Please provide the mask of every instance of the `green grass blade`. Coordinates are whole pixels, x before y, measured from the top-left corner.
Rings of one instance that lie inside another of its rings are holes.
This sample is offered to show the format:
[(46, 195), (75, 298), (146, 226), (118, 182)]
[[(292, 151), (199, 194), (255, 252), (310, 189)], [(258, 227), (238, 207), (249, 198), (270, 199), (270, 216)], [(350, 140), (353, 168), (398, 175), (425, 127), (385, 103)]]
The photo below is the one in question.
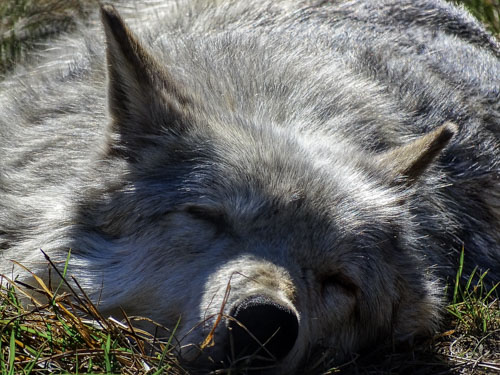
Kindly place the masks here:
[(470, 290), (470, 286), (474, 277), (474, 276), (477, 271), (477, 266), (476, 266), (471, 273), (465, 287), (465, 291), (468, 292)]
[(497, 288), (500, 284), (500, 282), (498, 282), (488, 291), (489, 292), (485, 295), (484, 300), (488, 300), (493, 292), (496, 291)]
[(89, 372), (92, 372), (93, 367), (93, 363), (92, 358), (91, 356), (88, 361), (88, 366)]
[(24, 370), (24, 374), (26, 375), (30, 375), (39, 358), (45, 347), (43, 344), (39, 351), (37, 351), (37, 352), (34, 359), (28, 364)]
[(3, 341), (1, 335), (0, 338), (0, 373), (1, 375), (5, 375), (7, 371), (5, 367), (5, 362), (3, 357), (2, 342)]
[(459, 263), (459, 268), (457, 272), (454, 289), (453, 298), (453, 304), (456, 304), (457, 300), (457, 297), (459, 289), (460, 279), (462, 275), (464, 262), (464, 247), (462, 247)]
[(181, 319), (181, 317), (180, 316), (166, 344), (161, 356), (158, 366), (160, 368), (162, 368), (164, 361), (168, 352), (171, 348), (171, 343), (180, 323)]
[(54, 301), (56, 297), (58, 294), (58, 292), (64, 282), (63, 278), (66, 278), (67, 270), (68, 270), (68, 266), (71, 254), (71, 249), (70, 249), (67, 256), (62, 274), (63, 277), (60, 281), (54, 293), (54, 296), (51, 302), (54, 303)]
[(111, 363), (110, 356), (111, 338), (109, 333), (107, 336), (106, 343), (104, 347), (104, 349), (105, 365), (107, 374), (111, 374)]
[(10, 375), (14, 375), (14, 369), (15, 351), (16, 347), (15, 340), (15, 330), (14, 327), (11, 331), (10, 343), (9, 350), (10, 348), (9, 355), (9, 370), (8, 374)]

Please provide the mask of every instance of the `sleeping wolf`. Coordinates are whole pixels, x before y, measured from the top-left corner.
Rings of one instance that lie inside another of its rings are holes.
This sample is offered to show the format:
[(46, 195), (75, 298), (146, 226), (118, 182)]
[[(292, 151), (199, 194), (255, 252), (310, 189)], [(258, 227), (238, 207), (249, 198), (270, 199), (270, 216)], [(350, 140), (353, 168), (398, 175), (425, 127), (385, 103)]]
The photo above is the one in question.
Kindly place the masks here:
[[(56, 42), (30, 65), (20, 68), (0, 84), (0, 226), (1, 272), (15, 277), (20, 272), (9, 260), (16, 260), (43, 277), (48, 271), (40, 247), (56, 262), (63, 262), (71, 248), (70, 271), (108, 314), (122, 307), (130, 314), (142, 314), (171, 327), (181, 318), (177, 334), (180, 356), (202, 371), (244, 362), (251, 366), (271, 365), (275, 373), (293, 373), (311, 353), (325, 349), (338, 360), (367, 346), (386, 341), (410, 342), (417, 336), (432, 334), (437, 327), (446, 280), (455, 274), (460, 251), (465, 250), (466, 277), (476, 265), (493, 282), (500, 280), (500, 49), (496, 41), (463, 10), (437, 0), (383, 0), (342, 2), (269, 0), (247, 1), (167, 1), (130, 4), (102, 5), (102, 27), (95, 22)], [(22, 271), (17, 279), (29, 279)]]

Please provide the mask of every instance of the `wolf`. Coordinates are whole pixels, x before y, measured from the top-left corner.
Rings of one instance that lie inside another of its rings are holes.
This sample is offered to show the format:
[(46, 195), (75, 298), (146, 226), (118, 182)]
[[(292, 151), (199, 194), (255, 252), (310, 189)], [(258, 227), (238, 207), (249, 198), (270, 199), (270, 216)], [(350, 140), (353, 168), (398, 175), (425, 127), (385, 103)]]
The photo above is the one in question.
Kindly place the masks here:
[(68, 270), (104, 312), (143, 315), (176, 330), (179, 356), (201, 372), (240, 364), (278, 374), (291, 374), (306, 365), (309, 354), (325, 350), (337, 361), (364, 348), (386, 342), (407, 343), (438, 330), (446, 283), (455, 276), (462, 249), (465, 255), (464, 278), (478, 268), (494, 284), (500, 277), (500, 44), (464, 10), (439, 0), (355, 0), (351, 1), (289, 0), (168, 0), (158, 1), (117, 2), (100, 6), (101, 24), (94, 18), (51, 43), (49, 47), (0, 82), (0, 273), (28, 283), (32, 277), (10, 261), (14, 260), (42, 278), (50, 275), (42, 250), (57, 264), (64, 263), (71, 249)]

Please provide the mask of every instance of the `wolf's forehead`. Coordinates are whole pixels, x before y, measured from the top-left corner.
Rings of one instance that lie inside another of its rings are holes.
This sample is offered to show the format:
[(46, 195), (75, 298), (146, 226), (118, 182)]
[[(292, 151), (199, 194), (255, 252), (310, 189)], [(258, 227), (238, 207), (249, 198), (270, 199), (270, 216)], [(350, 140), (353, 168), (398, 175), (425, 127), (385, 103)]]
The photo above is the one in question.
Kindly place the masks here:
[(242, 219), (269, 216), (269, 212), (279, 212), (280, 216), (307, 217), (311, 222), (323, 217), (330, 221), (345, 220), (352, 225), (357, 225), (378, 215), (387, 218), (397, 215), (397, 197), (391, 189), (373, 178), (365, 169), (368, 158), (364, 152), (346, 140), (320, 135), (302, 130), (300, 124), (281, 125), (269, 122), (262, 118), (233, 119), (224, 123), (210, 123), (200, 136), (203, 144), (210, 148), (201, 157), (203, 163), (195, 168), (189, 177), (190, 192), (202, 197), (222, 208), (231, 216)]
[(351, 166), (337, 164), (323, 160), (310, 160), (311, 155), (289, 155), (285, 154), (268, 159), (265, 155), (242, 155), (238, 158), (211, 164), (208, 168), (212, 170), (204, 175), (210, 175), (197, 186), (193, 188), (202, 196), (222, 207), (230, 216), (252, 219), (259, 217), (284, 220), (284, 217), (293, 220), (305, 217), (309, 222), (321, 221), (342, 221), (346, 218), (351, 223), (360, 224), (365, 217), (373, 218), (378, 214), (384, 218), (397, 216), (398, 203), (394, 192), (378, 183)]

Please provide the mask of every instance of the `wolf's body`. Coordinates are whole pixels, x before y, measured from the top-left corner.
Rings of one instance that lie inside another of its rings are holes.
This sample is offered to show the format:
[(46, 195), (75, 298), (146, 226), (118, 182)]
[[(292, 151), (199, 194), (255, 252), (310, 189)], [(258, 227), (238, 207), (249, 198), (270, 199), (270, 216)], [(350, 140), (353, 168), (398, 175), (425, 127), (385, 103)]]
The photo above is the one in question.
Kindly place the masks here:
[(338, 358), (379, 340), (405, 341), (435, 331), (446, 279), (455, 274), (460, 251), (465, 248), (467, 276), (475, 266), (489, 271), (489, 280), (498, 281), (500, 273), (500, 49), (496, 43), (467, 13), (439, 1), (357, 1), (345, 3), (305, 1), (208, 2), (203, 0), (137, 4), (137, 8), (118, 5), (135, 38), (110, 6), (102, 10), (107, 42), (107, 63), (102, 30), (97, 23), (55, 43), (39, 60), (2, 81), (0, 89), (0, 272), (11, 276), (13, 258), (42, 276), (47, 269), (40, 247), (56, 262), (63, 262), (71, 248), (70, 272), (99, 301), (103, 310), (113, 312), (121, 305), (128, 313), (145, 315), (171, 327), (182, 317), (177, 337), (183, 340), (182, 356), (196, 360), (197, 350), (214, 325), (220, 310), (227, 318), (215, 327), (215, 345), (204, 350), (218, 366), (257, 348), (233, 320), (240, 320), (263, 342), (280, 327), (268, 350), (278, 359), (276, 371), (290, 373), (317, 347), (329, 348)]

